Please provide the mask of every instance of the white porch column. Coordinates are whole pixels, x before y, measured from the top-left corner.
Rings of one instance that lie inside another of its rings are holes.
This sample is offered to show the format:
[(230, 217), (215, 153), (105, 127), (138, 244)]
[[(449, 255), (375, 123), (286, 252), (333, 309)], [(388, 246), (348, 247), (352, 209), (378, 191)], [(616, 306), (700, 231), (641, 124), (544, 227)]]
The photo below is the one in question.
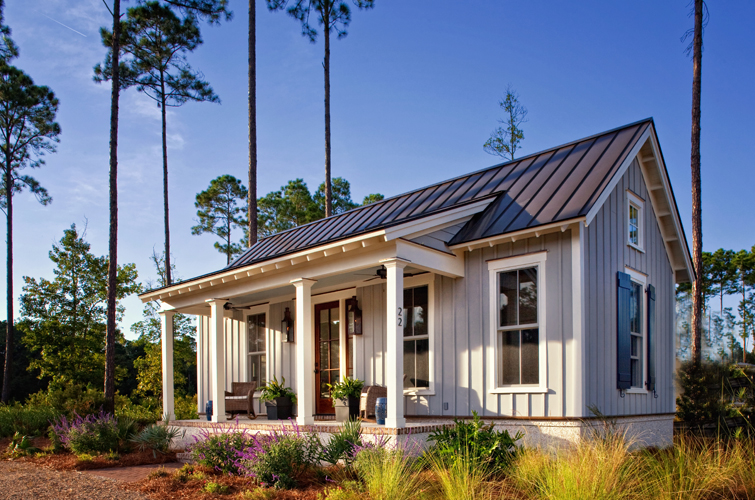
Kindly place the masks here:
[(175, 312), (171, 310), (167, 310), (158, 312), (161, 322), (161, 340), (162, 362), (162, 387), (163, 409), (163, 416), (169, 419), (175, 419), (174, 390), (174, 374), (173, 351), (173, 320)]
[(403, 333), (405, 319), (403, 299), (404, 294), (403, 277), (403, 270), (409, 262), (397, 258), (380, 261), (387, 269), (387, 342), (386, 362), (387, 408), (386, 427), (393, 428), (405, 428), (403, 386)]
[(311, 289), (316, 280), (302, 278), (290, 281), (296, 289), (295, 343), (296, 361), (297, 422), (298, 425), (314, 425), (313, 411), (314, 407), (314, 356), (312, 318)]
[(211, 378), (210, 395), (213, 402), (213, 407), (212, 422), (226, 422), (225, 407), (225, 376), (226, 372), (225, 361), (224, 309), (225, 299), (211, 299), (207, 301), (211, 307), (209, 346), (211, 355), (210, 360)]

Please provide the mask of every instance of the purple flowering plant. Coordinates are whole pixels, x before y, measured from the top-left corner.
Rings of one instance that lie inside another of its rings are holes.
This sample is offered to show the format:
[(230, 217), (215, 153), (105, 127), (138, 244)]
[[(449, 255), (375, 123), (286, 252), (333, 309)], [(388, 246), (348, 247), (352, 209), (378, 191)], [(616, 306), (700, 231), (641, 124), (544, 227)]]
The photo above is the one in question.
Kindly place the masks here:
[(119, 435), (118, 422), (112, 414), (101, 411), (97, 414), (93, 414), (83, 417), (74, 411), (74, 418), (69, 421), (64, 414), (51, 422), (52, 429), (54, 436), (61, 445), (76, 454), (116, 451), (119, 446)]

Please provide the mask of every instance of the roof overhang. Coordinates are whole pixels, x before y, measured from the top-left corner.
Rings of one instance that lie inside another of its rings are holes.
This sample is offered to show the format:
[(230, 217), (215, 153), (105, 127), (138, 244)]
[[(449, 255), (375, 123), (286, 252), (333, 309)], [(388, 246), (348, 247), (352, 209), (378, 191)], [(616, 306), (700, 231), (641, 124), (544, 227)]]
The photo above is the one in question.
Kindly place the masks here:
[(637, 142), (585, 218), (585, 225), (589, 225), (595, 217), (633, 161), (637, 158), (647, 189), (649, 196), (674, 274), (676, 283), (690, 282), (694, 277), (695, 273), (680, 216), (654, 126), (652, 122)]
[(488, 247), (492, 247), (499, 244), (514, 242), (534, 237), (538, 238), (543, 235), (558, 232), (564, 232), (579, 223), (584, 223), (586, 217), (579, 217), (567, 220), (511, 232), (485, 238), (473, 241), (457, 244), (450, 247), (451, 251), (472, 251), (481, 248)]

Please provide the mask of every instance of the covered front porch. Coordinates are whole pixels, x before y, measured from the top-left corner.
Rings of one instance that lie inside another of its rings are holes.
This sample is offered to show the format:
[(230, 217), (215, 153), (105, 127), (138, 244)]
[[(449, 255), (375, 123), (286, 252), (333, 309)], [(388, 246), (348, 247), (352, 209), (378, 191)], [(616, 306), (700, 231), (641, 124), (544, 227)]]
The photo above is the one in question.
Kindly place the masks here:
[[(273, 378), (282, 379), (296, 391), (295, 421), (298, 426), (315, 427), (321, 432), (337, 428), (337, 423), (314, 418), (333, 409), (327, 397), (326, 384), (347, 376), (359, 378), (367, 384), (385, 386), (387, 395), (387, 417), (385, 426), (364, 422), (365, 432), (377, 434), (389, 429), (408, 429), (424, 427), (420, 422), (407, 423), (405, 416), (405, 398), (419, 393), (431, 394), (431, 386), (414, 387), (414, 367), (405, 368), (405, 325), (414, 319), (407, 317), (404, 301), (406, 287), (427, 286), (427, 304), (434, 303), (434, 279), (441, 276), (456, 278), (464, 276), (463, 257), (448, 251), (429, 247), (397, 236), (390, 239), (384, 234), (372, 234), (289, 256), (270, 262), (209, 276), (200, 283), (188, 282), (184, 289), (172, 290), (155, 297), (162, 302), (163, 413), (174, 415), (172, 332), (173, 316), (177, 313), (197, 315), (199, 320), (198, 349), (198, 411), (203, 412), (206, 401), (213, 401), (212, 424), (226, 424), (225, 391), (231, 391), (231, 382), (257, 382), (258, 388)], [(423, 309), (424, 343), (431, 351), (435, 306)], [(363, 334), (359, 334), (347, 312), (355, 297), (362, 312)], [(241, 424), (263, 430), (280, 423), (259, 419), (247, 421), (242, 417)], [(432, 373), (433, 356), (428, 354), (424, 359)], [(255, 409), (261, 409), (258, 390), (255, 396)]]

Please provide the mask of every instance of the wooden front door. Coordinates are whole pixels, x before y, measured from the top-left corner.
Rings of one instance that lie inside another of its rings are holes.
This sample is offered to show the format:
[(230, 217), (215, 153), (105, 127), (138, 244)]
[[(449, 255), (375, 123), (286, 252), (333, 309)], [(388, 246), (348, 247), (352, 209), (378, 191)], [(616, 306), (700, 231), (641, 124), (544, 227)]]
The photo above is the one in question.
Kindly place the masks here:
[(340, 350), (341, 346), (340, 337), (340, 318), (339, 301), (315, 305), (315, 340), (316, 344), (315, 359), (316, 403), (317, 414), (335, 414), (327, 384), (332, 384), (339, 380), (340, 374)]

